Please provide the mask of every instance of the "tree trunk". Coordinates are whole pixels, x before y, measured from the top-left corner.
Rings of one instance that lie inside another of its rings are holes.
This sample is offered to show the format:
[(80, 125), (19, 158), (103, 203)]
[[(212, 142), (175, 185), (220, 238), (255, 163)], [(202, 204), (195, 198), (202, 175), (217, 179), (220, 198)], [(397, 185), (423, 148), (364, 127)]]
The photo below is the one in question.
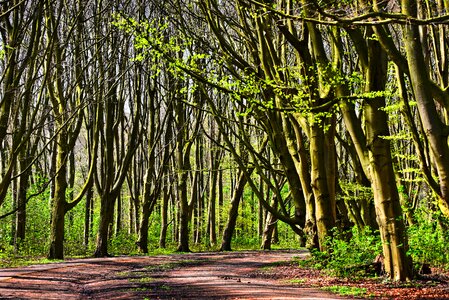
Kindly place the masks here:
[(368, 144), (370, 163), (371, 164), (372, 182), (377, 219), (381, 235), (385, 265), (385, 271), (392, 279), (403, 281), (412, 278), (411, 262), (406, 253), (408, 249), (405, 228), (401, 217), (402, 213), (392, 164), (389, 141), (378, 136), (388, 136), (388, 128), (385, 112), (380, 109), (384, 103), (383, 99), (376, 98), (365, 108), (366, 116), (366, 121), (370, 126), (367, 140)]
[(89, 242), (92, 232), (93, 210), (93, 180), (90, 180), (88, 190), (87, 188), (86, 197), (85, 207), (84, 224), (84, 245), (86, 248), (89, 244)]
[(326, 239), (331, 236), (331, 229), (335, 226), (336, 210), (335, 201), (333, 201), (335, 195), (331, 195), (329, 192), (329, 185), (327, 173), (328, 171), (328, 165), (325, 159), (325, 151), (333, 151), (330, 149), (326, 149), (325, 135), (322, 126), (324, 124), (313, 124), (311, 127), (309, 141), (310, 139), (311, 167), (311, 182), (315, 200), (315, 206), (316, 222), (319, 245), (321, 251), (326, 251)]
[(55, 187), (55, 192), (52, 204), (52, 216), (50, 230), (50, 247), (48, 257), (50, 259), (64, 259), (64, 222), (66, 210), (66, 200), (67, 180), (66, 176), (67, 168), (66, 162), (67, 156), (67, 152), (63, 146), (66, 142), (66, 136), (61, 132), (58, 136), (58, 143), (56, 155), (56, 168), (57, 172), (54, 183)]
[[(271, 250), (271, 246), (273, 241), (273, 235), (277, 222), (277, 218), (273, 215), (274, 214), (268, 213), (266, 219), (265, 226), (262, 237), (262, 243), (261, 248), (264, 250)], [(273, 202), (273, 207), (277, 207), (278, 201), (277, 197), (275, 196), (272, 202)]]
[(15, 251), (19, 250), (20, 244), (25, 240), (26, 234), (26, 228), (27, 214), (26, 207), (27, 195), (27, 191), (29, 184), (29, 178), (30, 172), (26, 170), (30, 159), (26, 157), (27, 153), (26, 148), (24, 148), (19, 156), (19, 172), (23, 174), (18, 179), (17, 205), (17, 209), (18, 209), (16, 214), (14, 239)]
[(211, 168), (210, 172), (209, 193), (208, 221), (208, 229), (210, 245), (213, 246), (217, 243), (216, 224), (216, 198), (217, 194), (216, 192), (218, 173), (217, 168), (218, 164), (218, 160), (216, 158), (216, 153), (213, 151), (211, 151), (210, 158), (210, 168)]
[[(366, 100), (364, 107), (367, 141), (371, 171), (371, 180), (374, 196), (377, 219), (382, 240), (385, 268), (386, 273), (394, 280), (404, 281), (412, 278), (411, 260), (407, 255), (408, 246), (405, 228), (402, 217), (402, 211), (394, 173), (389, 140), (381, 137), (389, 135), (388, 118), (386, 112), (382, 109), (385, 105), (385, 99), (382, 97), (375, 98)], [(385, 89), (387, 63), (386, 54), (381, 48), (378, 42), (372, 41), (368, 43), (369, 47), (369, 67), (365, 70), (366, 92), (381, 91)]]
[[(233, 195), (231, 202), (231, 206), (228, 215), (228, 219), (225, 227), (223, 233), (222, 242), (221, 246), (220, 251), (232, 251), (231, 247), (231, 243), (235, 228), (238, 215), (238, 210), (240, 202), (243, 196), (245, 186), (248, 180), (244, 173), (240, 172), (238, 181), (235, 189)], [(251, 174), (253, 171), (253, 169), (248, 169), (248, 174)]]
[(101, 195), (101, 201), (100, 216), (98, 232), (97, 231), (96, 249), (94, 253), (94, 257), (106, 257), (110, 256), (108, 252), (108, 243), (110, 230), (110, 226), (113, 222), (114, 210), (116, 196), (109, 193)]
[(117, 205), (115, 206), (117, 207), (116, 211), (115, 228), (115, 233), (114, 231), (115, 236), (118, 236), (120, 233), (122, 229), (122, 221), (123, 217), (122, 208), (122, 199), (121, 194), (119, 194), (116, 201)]
[(166, 248), (166, 241), (168, 225), (168, 210), (169, 196), (170, 198), (169, 191), (169, 186), (168, 188), (169, 181), (167, 180), (168, 181), (164, 183), (163, 191), (163, 195), (161, 207), (161, 228), (159, 242), (159, 247), (162, 248)]
[[(425, 61), (420, 40), (419, 28), (416, 25), (408, 24), (404, 26), (404, 44), (406, 52), (411, 84), (422, 124), (433, 154), (433, 158), (437, 169), (440, 186), (440, 190), (438, 194), (438, 204), (440, 209), (446, 217), (449, 217), (449, 150), (447, 125), (442, 122), (431, 94), (431, 89), (429, 88), (432, 84), (428, 74), (428, 66)], [(402, 0), (402, 9), (404, 14), (414, 17), (418, 14), (416, 8), (417, 4), (415, 0)]]
[(219, 169), (218, 174), (218, 184), (217, 189), (218, 201), (217, 199), (218, 205), (218, 232), (222, 232), (223, 229), (224, 217), (222, 214), (222, 209), (224, 205), (224, 199), (223, 180), (223, 171)]
[(155, 202), (156, 202), (155, 199), (151, 199), (151, 200), (145, 203), (142, 207), (142, 217), (139, 228), (139, 238), (137, 242), (138, 247), (141, 252), (147, 254), (148, 252), (148, 239), (149, 223), (149, 219), (153, 210)]
[(179, 202), (179, 238), (177, 251), (182, 252), (191, 252), (189, 246), (189, 241), (190, 237), (189, 232), (189, 227), (190, 213), (188, 201), (187, 196), (187, 171), (184, 169), (180, 175), (179, 194), (180, 197)]

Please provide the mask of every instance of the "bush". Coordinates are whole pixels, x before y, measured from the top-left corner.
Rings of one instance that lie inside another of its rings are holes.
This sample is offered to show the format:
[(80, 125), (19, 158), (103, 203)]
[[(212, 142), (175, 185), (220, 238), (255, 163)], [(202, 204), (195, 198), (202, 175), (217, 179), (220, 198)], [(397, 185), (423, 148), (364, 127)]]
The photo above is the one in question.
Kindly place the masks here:
[(369, 275), (370, 271), (369, 267), (373, 262), (377, 255), (382, 253), (382, 246), (379, 233), (367, 227), (360, 229), (354, 227), (348, 232), (334, 232), (334, 237), (328, 239), (327, 244), (329, 250), (327, 252), (313, 251), (311, 260), (315, 268), (324, 268), (329, 270), (334, 274), (338, 276), (364, 276)]
[(422, 210), (417, 212), (415, 215), (417, 222), (408, 228), (409, 242), (410, 247), (409, 252), (414, 262), (420, 265), (427, 264), (437, 267), (443, 267), (447, 268), (449, 265), (449, 252), (447, 251), (447, 247), (449, 240), (449, 233), (447, 229), (449, 227), (448, 220), (443, 217), (439, 214), (429, 213)]
[(122, 255), (124, 254), (129, 255), (133, 255), (138, 254), (138, 250), (136, 245), (137, 237), (135, 234), (128, 234), (128, 233), (124, 231), (120, 231), (117, 235), (111, 238), (109, 242), (109, 251), (111, 254), (118, 255)]

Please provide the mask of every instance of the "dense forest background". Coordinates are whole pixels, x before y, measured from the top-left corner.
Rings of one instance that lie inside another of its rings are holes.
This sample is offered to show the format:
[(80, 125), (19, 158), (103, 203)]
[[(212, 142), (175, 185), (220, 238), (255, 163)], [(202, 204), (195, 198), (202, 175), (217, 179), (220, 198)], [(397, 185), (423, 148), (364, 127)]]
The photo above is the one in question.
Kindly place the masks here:
[(248, 248), (303, 247), (326, 253), (370, 253), (365, 260), (382, 253), (386, 272), (395, 281), (413, 278), (413, 262), (447, 265), (449, 257), (445, 248), (449, 239), (449, 115), (448, 0), (337, 1), (291, 0), (104, 1), (100, 0), (46, 1), (13, 0), (0, 2), (0, 213), (0, 243), (3, 256), (46, 255), (54, 260), (69, 256), (147, 253), (157, 248), (187, 250), (231, 250), (231, 246)]

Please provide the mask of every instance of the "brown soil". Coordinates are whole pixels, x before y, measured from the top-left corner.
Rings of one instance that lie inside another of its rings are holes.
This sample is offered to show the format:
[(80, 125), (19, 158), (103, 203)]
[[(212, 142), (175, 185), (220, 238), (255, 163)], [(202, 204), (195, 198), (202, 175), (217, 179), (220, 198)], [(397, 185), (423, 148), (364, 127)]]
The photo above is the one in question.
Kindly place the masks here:
[(18, 269), (0, 269), (0, 299), (7, 299), (342, 299), (315, 288), (291, 286), (279, 280), (257, 275), (258, 270), (273, 263), (290, 260), (294, 256), (305, 255), (304, 252), (293, 251), (210, 253), (202, 253), (145, 257), (119, 257), (100, 259), (85, 259)]
[(303, 251), (247, 251), (223, 253), (200, 253), (142, 257), (118, 257), (99, 259), (68, 260), (67, 262), (10, 269), (0, 269), (0, 299), (350, 299), (350, 296), (344, 298), (322, 291), (319, 287), (349, 285), (366, 288), (372, 298), (393, 299), (449, 299), (449, 287), (443, 276), (439, 282), (431, 285), (424, 283), (412, 286), (390, 286), (377, 281), (368, 281), (358, 282), (333, 278), (313, 270), (301, 268), (290, 262), (292, 257), (303, 257), (308, 254)]

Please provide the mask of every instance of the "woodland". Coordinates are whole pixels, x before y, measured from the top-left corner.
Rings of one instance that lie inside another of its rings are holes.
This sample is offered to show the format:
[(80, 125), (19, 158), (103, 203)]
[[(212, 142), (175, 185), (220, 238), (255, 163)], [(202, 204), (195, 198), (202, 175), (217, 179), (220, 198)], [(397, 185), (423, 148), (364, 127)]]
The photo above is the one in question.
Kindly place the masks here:
[(235, 249), (307, 248), (330, 266), (342, 269), (355, 264), (365, 265), (381, 255), (384, 275), (394, 281), (412, 280), (421, 264), (448, 268), (449, 216), (449, 0), (167, 0), (132, 0), (114, 1), (92, 0), (11, 0), (0, 3), (0, 258), (40, 256), (61, 260), (68, 256), (103, 256), (168, 251), (228, 251)]

